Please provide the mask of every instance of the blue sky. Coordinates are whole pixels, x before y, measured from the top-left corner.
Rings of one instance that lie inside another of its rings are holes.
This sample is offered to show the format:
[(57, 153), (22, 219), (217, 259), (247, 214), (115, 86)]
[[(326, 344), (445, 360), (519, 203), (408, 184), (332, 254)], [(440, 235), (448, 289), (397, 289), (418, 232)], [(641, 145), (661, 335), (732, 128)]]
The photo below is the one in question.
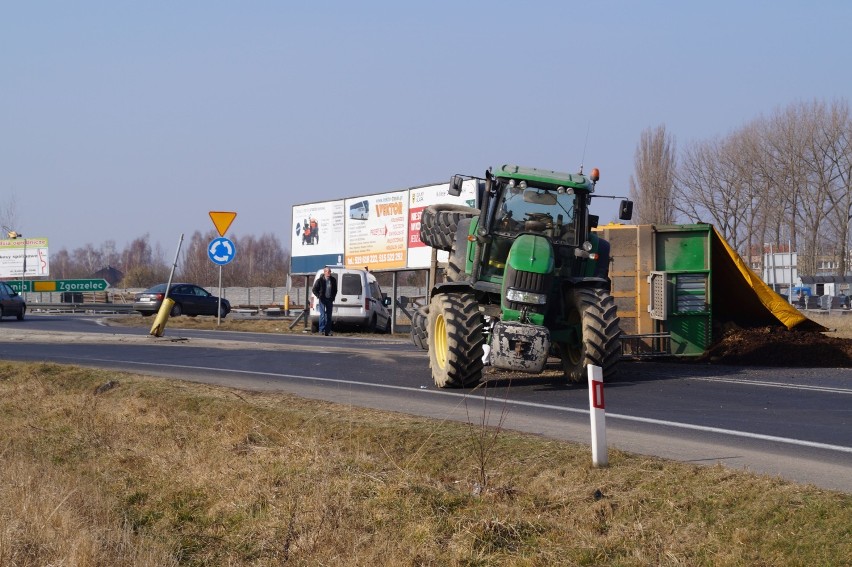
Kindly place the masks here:
[[(599, 194), (627, 195), (636, 144), (643, 129), (664, 124), (679, 146), (729, 133), (747, 122), (798, 101), (852, 99), (852, 2), (503, 2), (434, 1), (430, 2), (16, 2), (0, 0), (0, 207), (15, 195), (19, 232), (50, 239), (51, 252), (114, 240), (120, 248), (143, 233), (163, 245), (168, 260), (180, 234), (212, 230), (209, 210), (237, 211), (230, 235), (274, 233), (289, 247), (291, 205), (368, 194), (445, 181), (454, 173), (482, 174), (487, 167), (510, 163), (567, 171), (600, 168)], [(616, 217), (615, 202), (595, 201), (603, 223)]]

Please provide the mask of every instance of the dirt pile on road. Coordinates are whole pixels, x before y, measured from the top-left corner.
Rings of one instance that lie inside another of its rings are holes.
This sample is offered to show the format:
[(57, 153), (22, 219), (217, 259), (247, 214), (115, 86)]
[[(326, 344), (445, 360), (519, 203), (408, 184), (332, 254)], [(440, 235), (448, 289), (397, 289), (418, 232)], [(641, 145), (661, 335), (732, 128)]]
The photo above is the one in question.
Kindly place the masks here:
[(852, 367), (852, 339), (830, 337), (818, 331), (805, 331), (789, 330), (782, 326), (747, 329), (730, 329), (724, 332), (720, 340), (705, 353), (702, 360), (714, 363), (738, 365), (793, 367), (823, 367), (827, 368)]

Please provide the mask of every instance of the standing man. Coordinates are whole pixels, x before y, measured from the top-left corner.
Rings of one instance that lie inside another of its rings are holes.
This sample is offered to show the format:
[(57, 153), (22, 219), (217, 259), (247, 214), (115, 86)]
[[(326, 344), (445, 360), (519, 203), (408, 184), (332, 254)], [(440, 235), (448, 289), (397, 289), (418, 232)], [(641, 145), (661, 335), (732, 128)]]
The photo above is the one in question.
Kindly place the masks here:
[(322, 276), (316, 279), (312, 288), (312, 293), (318, 298), (319, 324), (319, 330), (323, 335), (328, 336), (332, 334), (332, 319), (333, 305), (337, 292), (337, 285), (336, 278), (333, 278), (330, 267), (325, 267)]

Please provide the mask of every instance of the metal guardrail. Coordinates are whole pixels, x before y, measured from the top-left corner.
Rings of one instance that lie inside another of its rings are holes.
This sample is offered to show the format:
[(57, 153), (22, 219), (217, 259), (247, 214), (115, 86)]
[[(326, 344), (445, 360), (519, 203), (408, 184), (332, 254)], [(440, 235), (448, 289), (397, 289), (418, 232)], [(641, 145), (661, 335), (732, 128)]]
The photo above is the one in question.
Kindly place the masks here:
[(71, 313), (89, 312), (100, 313), (133, 313), (135, 312), (131, 304), (101, 303), (37, 303), (27, 302), (27, 308), (29, 312), (58, 312)]
[[(30, 313), (36, 312), (47, 313), (92, 313), (115, 314), (138, 314), (131, 304), (113, 303), (54, 303), (41, 302), (37, 303), (27, 302), (27, 308)], [(290, 317), (281, 307), (238, 306), (231, 309), (232, 314), (256, 315), (261, 314), (271, 317)], [(294, 308), (291, 312), (300, 310)]]

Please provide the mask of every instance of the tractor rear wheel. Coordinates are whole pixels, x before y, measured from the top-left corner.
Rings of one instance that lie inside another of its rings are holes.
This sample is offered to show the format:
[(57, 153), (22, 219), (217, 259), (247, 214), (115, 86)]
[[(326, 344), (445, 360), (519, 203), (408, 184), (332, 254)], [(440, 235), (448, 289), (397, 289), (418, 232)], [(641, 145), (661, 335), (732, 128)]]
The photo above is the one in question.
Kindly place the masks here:
[(428, 350), (428, 331), (427, 333), (429, 306), (420, 307), (414, 311), (411, 322), (411, 340), (414, 345), (423, 350)]
[(465, 276), (468, 247), (469, 242), (468, 237), (471, 219), (461, 219), (458, 224), (457, 230), (452, 248), (445, 272), (445, 279), (451, 282), (463, 280)]
[(620, 323), (614, 300), (607, 290), (599, 289), (575, 288), (567, 292), (568, 323), (576, 327), (581, 334), (578, 344), (564, 343), (557, 343), (557, 347), (560, 352), (565, 377), (571, 382), (583, 382), (587, 379), (586, 366), (590, 364), (601, 367), (604, 379), (614, 374), (621, 353), (620, 336)]
[(469, 387), (477, 385), (481, 381), (483, 365), (484, 324), (474, 294), (466, 293), (438, 293), (433, 297), (429, 307), (428, 324), (428, 341), (430, 365), (434, 382), (439, 388), (456, 387)]
[(460, 205), (442, 204), (427, 206), (421, 213), (420, 241), (429, 246), (446, 251), (451, 251), (454, 243), (459, 222), (463, 219), (472, 218), (480, 213), (479, 209)]

